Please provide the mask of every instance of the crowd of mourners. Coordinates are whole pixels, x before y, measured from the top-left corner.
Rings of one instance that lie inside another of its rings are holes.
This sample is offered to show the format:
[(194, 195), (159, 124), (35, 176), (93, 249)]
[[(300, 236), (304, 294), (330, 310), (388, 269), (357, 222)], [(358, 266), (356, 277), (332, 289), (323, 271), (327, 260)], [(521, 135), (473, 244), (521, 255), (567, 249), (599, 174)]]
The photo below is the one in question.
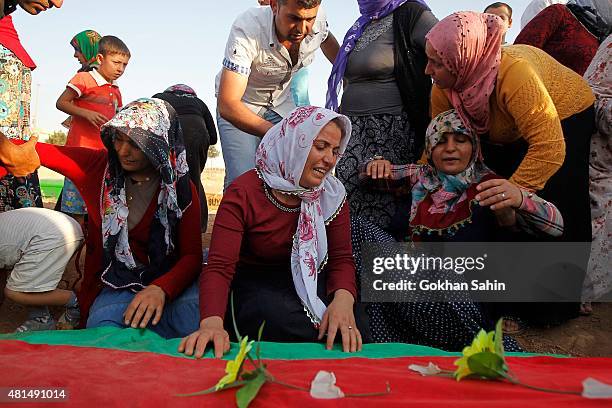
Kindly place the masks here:
[[(193, 89), (181, 83), (124, 105), (117, 82), (127, 68), (132, 52), (120, 38), (85, 29), (69, 42), (80, 65), (55, 104), (66, 115), (67, 139), (64, 147), (36, 141), (29, 128), (31, 71), (37, 67), (22, 45), (10, 15), (20, 8), (33, 15), (62, 6), (63, 0), (0, 0), (0, 266), (7, 274), (4, 296), (30, 310), (18, 332), (103, 326), (147, 328), (166, 338), (182, 338), (178, 351), (201, 357), (209, 344), (220, 358), (237, 336), (233, 327), (254, 338), (265, 320), (264, 341), (341, 343), (343, 351), (356, 352), (367, 342), (405, 342), (459, 351), (481, 328), (490, 329), (503, 317), (506, 349), (521, 351), (511, 335), (532, 324), (557, 324), (592, 311), (592, 302), (611, 293), (610, 247), (612, 95), (612, 0), (531, 1), (521, 19), (521, 32), (511, 46), (505, 39), (512, 22), (512, 6), (498, 1), (479, 11), (459, 11), (439, 20), (424, 0), (356, 0), (360, 16), (339, 42), (331, 32), (321, 0), (262, 0), (236, 17), (232, 25), (216, 83), (216, 121)], [(495, 242), (588, 242), (581, 303), (477, 303), (464, 296), (450, 296), (444, 301), (363, 303), (360, 299), (360, 276), (369, 272), (361, 257), (365, 243), (428, 242)], [(201, 179), (209, 148), (219, 138), (225, 163), (224, 195), (214, 221), (210, 248), (202, 249), (202, 233), (206, 231), (208, 211)], [(325, 108), (309, 105), (308, 68), (319, 48), (331, 64)], [(37, 168), (42, 165), (67, 177), (55, 210), (43, 209)], [(82, 249), (85, 254), (83, 277), (76, 291), (57, 287), (70, 259)], [(65, 307), (57, 322), (48, 309), (51, 305)]]

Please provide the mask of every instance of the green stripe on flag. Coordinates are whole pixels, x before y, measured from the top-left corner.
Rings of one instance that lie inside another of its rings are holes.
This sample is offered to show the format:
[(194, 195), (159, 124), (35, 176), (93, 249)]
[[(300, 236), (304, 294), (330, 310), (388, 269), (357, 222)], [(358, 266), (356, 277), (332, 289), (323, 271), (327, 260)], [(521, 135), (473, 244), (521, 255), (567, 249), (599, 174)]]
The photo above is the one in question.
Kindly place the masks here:
[[(183, 354), (177, 352), (180, 339), (172, 339), (166, 340), (150, 330), (125, 328), (101, 327), (86, 330), (54, 331), (35, 332), (0, 335), (0, 340), (19, 340), (32, 344), (64, 345), (113, 349), (137, 352), (149, 352), (185, 358)], [(417, 345), (396, 343), (380, 344), (365, 344), (362, 351), (357, 353), (345, 353), (341, 351), (341, 346), (337, 343), (332, 351), (327, 351), (323, 343), (283, 343), (261, 342), (262, 359), (280, 359), (287, 360), (310, 359), (338, 359), (355, 357), (372, 359), (417, 356), (457, 356), (461, 353), (453, 353), (429, 347)], [(236, 344), (232, 343), (231, 352), (225, 355), (223, 359), (233, 359), (238, 348)], [(507, 353), (511, 356), (535, 356), (538, 354), (518, 353)], [(212, 351), (208, 350), (205, 357), (212, 357)]]

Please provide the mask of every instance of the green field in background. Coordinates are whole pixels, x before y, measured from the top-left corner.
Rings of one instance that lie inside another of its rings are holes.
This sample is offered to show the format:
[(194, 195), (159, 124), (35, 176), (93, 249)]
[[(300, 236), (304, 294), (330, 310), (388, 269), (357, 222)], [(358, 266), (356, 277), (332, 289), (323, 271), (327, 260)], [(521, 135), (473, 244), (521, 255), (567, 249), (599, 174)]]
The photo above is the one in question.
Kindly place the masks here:
[(63, 179), (55, 180), (44, 179), (40, 180), (40, 184), (43, 198), (53, 199), (57, 200), (61, 192), (64, 183)]

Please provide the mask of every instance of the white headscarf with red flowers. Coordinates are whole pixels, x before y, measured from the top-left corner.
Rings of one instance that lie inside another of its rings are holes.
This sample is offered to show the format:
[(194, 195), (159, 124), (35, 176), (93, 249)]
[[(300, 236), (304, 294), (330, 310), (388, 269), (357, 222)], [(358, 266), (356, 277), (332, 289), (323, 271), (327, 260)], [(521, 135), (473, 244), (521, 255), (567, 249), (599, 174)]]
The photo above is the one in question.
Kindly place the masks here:
[(338, 118), (342, 132), (339, 154), (343, 153), (347, 145), (351, 132), (351, 125), (348, 118), (327, 109), (310, 106), (305, 106), (296, 109), (286, 118), (268, 131), (256, 151), (256, 167), (260, 176), (270, 188), (298, 196), (302, 201), (297, 230), (293, 240), (291, 259), (291, 270), (296, 291), (304, 306), (314, 320), (320, 322), (326, 309), (325, 305), (317, 295), (317, 282), (318, 274), (327, 262), (327, 242), (325, 226), (338, 214), (345, 200), (346, 191), (342, 183), (332, 174), (333, 169), (325, 176), (320, 186), (310, 189), (303, 188), (299, 184), (305, 164), (315, 140), (321, 130), (332, 120)]

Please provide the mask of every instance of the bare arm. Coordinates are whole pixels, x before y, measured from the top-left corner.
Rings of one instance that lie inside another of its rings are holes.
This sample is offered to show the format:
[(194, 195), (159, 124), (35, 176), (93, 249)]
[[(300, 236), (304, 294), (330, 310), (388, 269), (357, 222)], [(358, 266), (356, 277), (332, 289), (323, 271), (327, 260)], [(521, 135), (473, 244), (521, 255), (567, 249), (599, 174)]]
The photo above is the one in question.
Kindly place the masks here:
[(409, 193), (412, 187), (418, 180), (418, 173), (422, 170), (422, 166), (413, 164), (399, 165), (392, 165), (389, 161), (382, 159), (373, 159), (364, 163), (360, 166), (359, 177), (359, 182), (367, 188), (379, 191), (395, 192), (397, 194)]
[(100, 113), (81, 108), (74, 104), (74, 100), (78, 95), (72, 88), (66, 88), (57, 100), (56, 105), (57, 109), (70, 115), (82, 117), (90, 122), (93, 126), (99, 127), (110, 119)]
[(323, 53), (329, 61), (333, 64), (339, 51), (340, 46), (334, 35), (330, 31), (325, 41), (321, 45), (321, 49)]
[(241, 99), (245, 92), (249, 77), (224, 69), (221, 76), (217, 106), (221, 117), (229, 122), (237, 128), (245, 132), (256, 136), (263, 137), (273, 124), (258, 116), (246, 107)]

